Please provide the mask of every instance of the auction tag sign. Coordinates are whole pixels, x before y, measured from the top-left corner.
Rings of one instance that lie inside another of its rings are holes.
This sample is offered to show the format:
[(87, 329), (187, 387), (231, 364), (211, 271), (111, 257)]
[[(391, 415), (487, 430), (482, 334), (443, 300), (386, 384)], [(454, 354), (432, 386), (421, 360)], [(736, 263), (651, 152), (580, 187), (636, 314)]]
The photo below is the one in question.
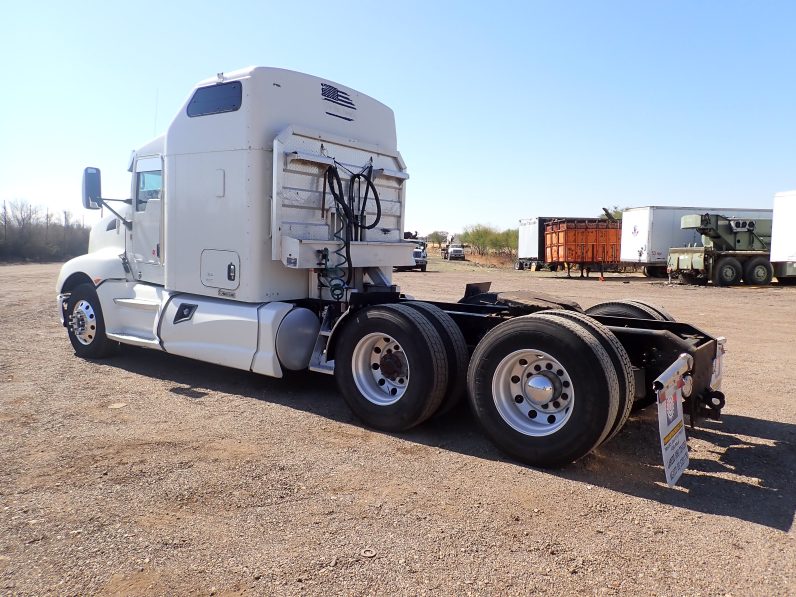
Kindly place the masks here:
[(684, 421), (682, 389), (684, 385), (683, 375), (688, 369), (687, 363), (678, 364), (679, 360), (656, 380), (655, 388), (657, 397), (659, 429), (663, 461), (667, 484), (671, 487), (675, 485), (682, 474), (688, 468), (689, 458)]

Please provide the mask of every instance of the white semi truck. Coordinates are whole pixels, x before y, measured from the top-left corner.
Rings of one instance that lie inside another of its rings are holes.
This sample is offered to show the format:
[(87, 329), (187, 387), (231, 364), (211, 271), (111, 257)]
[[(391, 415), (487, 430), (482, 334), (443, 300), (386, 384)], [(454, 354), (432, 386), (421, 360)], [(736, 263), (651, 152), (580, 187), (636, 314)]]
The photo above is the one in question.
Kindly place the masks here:
[(412, 244), (403, 242), (407, 171), (397, 147), (393, 111), (374, 99), (331, 81), (285, 70), (257, 67), (217, 75), (196, 85), (164, 134), (137, 150), (130, 161), (131, 197), (117, 202), (102, 196), (99, 169), (86, 168), (83, 181), (83, 206), (110, 212), (92, 231), (91, 251), (63, 265), (57, 283), (57, 308), (77, 356), (92, 359), (109, 355), (122, 343), (277, 377), (287, 370), (307, 370), (334, 375), (344, 400), (365, 424), (381, 430), (403, 431), (451, 408), (466, 395), (487, 436), (509, 455), (536, 466), (562, 466), (586, 454), (619, 432), (633, 407), (654, 399), (653, 380), (679, 385), (693, 422), (699, 414), (717, 418), (725, 401), (720, 391), (721, 341), (689, 325), (672, 321), (662, 309), (632, 301), (608, 302), (584, 311), (574, 302), (526, 293), (490, 293), (486, 287), (471, 284), (459, 303), (415, 300), (403, 295), (392, 279), (392, 267), (413, 266)]

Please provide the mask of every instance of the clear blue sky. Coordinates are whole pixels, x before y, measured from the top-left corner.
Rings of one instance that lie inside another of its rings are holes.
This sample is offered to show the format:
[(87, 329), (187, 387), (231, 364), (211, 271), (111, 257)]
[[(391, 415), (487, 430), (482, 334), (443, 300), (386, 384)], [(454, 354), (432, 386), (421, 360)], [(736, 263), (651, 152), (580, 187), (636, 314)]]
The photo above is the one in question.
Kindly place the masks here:
[(3, 81), (0, 96), (0, 200), (23, 200), (80, 215), (80, 179), (84, 165), (102, 168), (105, 196), (129, 196), (127, 162), (130, 151), (163, 131), (197, 80), (252, 64), (275, 66), (323, 76), (373, 96), (395, 109), (400, 149), (410, 169), (406, 228), (426, 233), (439, 228), (453, 232), (478, 223), (515, 228), (519, 218), (541, 215), (597, 216), (602, 206), (679, 205), (770, 207), (774, 192), (796, 188), (796, 34), (796, 2), (671, 1), (423, 2), (304, 2), (14, 2), (5, 7), (0, 48)]

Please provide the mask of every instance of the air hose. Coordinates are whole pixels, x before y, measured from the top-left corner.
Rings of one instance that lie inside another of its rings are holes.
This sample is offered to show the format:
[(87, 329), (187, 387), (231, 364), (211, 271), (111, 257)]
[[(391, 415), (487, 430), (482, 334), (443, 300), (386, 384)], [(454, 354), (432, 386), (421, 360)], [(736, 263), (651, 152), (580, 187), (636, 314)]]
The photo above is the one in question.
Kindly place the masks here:
[[(322, 208), (325, 208), (327, 187), (334, 200), (337, 223), (333, 231), (333, 238), (341, 245), (331, 253), (335, 256), (334, 263), (328, 264), (329, 255), (324, 255), (322, 259), (323, 270), (318, 274), (320, 287), (328, 286), (331, 297), (338, 302), (343, 299), (345, 288), (351, 286), (352, 268), (350, 248), (352, 241), (361, 240), (361, 231), (375, 228), (381, 220), (381, 207), (378, 192), (372, 180), (373, 167), (372, 160), (356, 174), (335, 160), (333, 165), (329, 166), (324, 173)], [(363, 225), (369, 194), (371, 189), (376, 206), (376, 217), (370, 225)], [(350, 175), (347, 202), (344, 197), (343, 188), (339, 172), (340, 167)], [(362, 195), (362, 181), (364, 181), (365, 189), (360, 206), (359, 213), (355, 213), (357, 200)], [(323, 285), (321, 278), (327, 279), (329, 284)]]

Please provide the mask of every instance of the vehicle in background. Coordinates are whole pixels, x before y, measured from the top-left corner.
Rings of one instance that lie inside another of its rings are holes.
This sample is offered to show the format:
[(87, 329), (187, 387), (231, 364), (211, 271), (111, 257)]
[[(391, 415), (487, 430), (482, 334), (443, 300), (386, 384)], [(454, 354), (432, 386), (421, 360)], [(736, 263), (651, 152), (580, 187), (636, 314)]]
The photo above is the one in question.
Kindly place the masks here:
[(518, 244), (517, 259), (514, 265), (515, 270), (535, 270), (545, 265), (545, 223), (560, 218), (548, 217), (536, 217), (519, 220), (518, 235)]
[(769, 285), (773, 276), (773, 268), (770, 261), (770, 252), (772, 225), (772, 219), (731, 217), (713, 213), (682, 215), (681, 227), (685, 230), (698, 232), (701, 236), (701, 246), (687, 247), (673, 247), (669, 251), (667, 268), (670, 276), (679, 276), (685, 283), (703, 285), (710, 281), (719, 286), (729, 286), (738, 284), (742, 281), (748, 285)]
[(458, 244), (453, 244), (448, 246), (443, 249), (442, 254), (443, 258), (449, 260), (466, 260), (463, 246)]
[(397, 271), (410, 271), (414, 269), (424, 272), (427, 270), (428, 257), (427, 254), (427, 244), (422, 241), (412, 241), (415, 245), (412, 256), (414, 260), (414, 266), (397, 266), (393, 269)]
[(757, 209), (749, 209), (665, 206), (646, 206), (625, 209), (622, 213), (622, 229), (620, 249), (620, 260), (627, 265), (633, 264), (643, 267), (645, 274), (651, 277), (665, 278), (667, 274), (667, 261), (670, 248), (694, 246), (701, 244), (701, 235), (694, 229), (682, 229), (681, 218), (686, 215), (706, 213), (718, 213), (727, 217), (756, 218), (771, 218), (771, 210)]
[(794, 222), (796, 222), (796, 190), (778, 193), (774, 196), (771, 244), (771, 261), (775, 276), (780, 284), (796, 284), (796, 234), (794, 234)]
[(602, 218), (564, 218), (550, 221), (545, 224), (545, 262), (552, 267), (566, 267), (568, 277), (572, 266), (580, 268), (582, 277), (594, 268), (603, 271), (608, 267), (616, 267), (619, 263), (619, 249), (622, 223), (618, 220), (610, 220)]

